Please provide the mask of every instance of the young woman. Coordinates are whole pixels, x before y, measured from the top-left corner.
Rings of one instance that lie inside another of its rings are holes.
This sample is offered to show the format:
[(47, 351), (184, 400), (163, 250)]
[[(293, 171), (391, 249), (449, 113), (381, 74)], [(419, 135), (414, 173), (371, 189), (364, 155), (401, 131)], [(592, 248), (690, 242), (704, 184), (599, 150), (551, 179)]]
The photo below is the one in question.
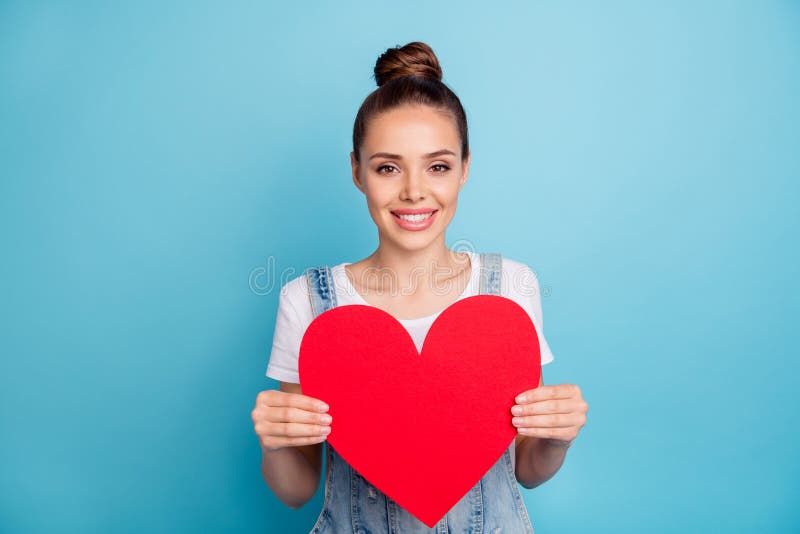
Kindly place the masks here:
[[(266, 375), (280, 381), (280, 389), (259, 392), (252, 417), (262, 448), (262, 473), (266, 483), (283, 502), (296, 510), (313, 497), (321, 480), (323, 443), (334, 424), (323, 401), (301, 394), (297, 365), (301, 336), (314, 317), (332, 305), (363, 304), (375, 306), (394, 316), (409, 332), (420, 351), (427, 331), (440, 312), (458, 300), (479, 293), (497, 293), (517, 301), (529, 314), (538, 331), (543, 365), (554, 359), (542, 332), (541, 304), (535, 275), (527, 265), (498, 255), (457, 252), (446, 247), (445, 230), (454, 216), (459, 192), (467, 181), (470, 159), (465, 112), (457, 96), (442, 81), (442, 71), (433, 50), (422, 42), (413, 42), (401, 47), (391, 48), (379, 57), (374, 70), (378, 88), (365, 99), (355, 120), (351, 161), (353, 183), (366, 197), (367, 206), (378, 231), (378, 248), (365, 259), (320, 270), (310, 270), (282, 286), (271, 356)], [(576, 384), (544, 385), (541, 379), (539, 387), (520, 393), (509, 416), (519, 431), (516, 440), (484, 477), (432, 529), (416, 519), (367, 481), (328, 445), (324, 506), (311, 533), (368, 532), (533, 532), (516, 481), (529, 490), (552, 477), (561, 466), (567, 450), (585, 423), (588, 406)]]

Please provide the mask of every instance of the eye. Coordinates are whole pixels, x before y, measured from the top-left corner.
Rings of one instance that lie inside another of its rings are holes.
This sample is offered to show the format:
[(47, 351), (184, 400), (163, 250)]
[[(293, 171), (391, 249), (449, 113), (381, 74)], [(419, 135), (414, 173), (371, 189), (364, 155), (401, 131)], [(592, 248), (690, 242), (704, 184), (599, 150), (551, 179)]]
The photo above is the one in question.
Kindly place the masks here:
[(382, 173), (382, 169), (387, 168), (396, 168), (392, 165), (388, 164), (385, 164), (380, 166), (375, 170), (380, 174), (387, 174), (383, 172)]
[(450, 167), (444, 164), (436, 164), (432, 166), (432, 168), (436, 168), (437, 167), (443, 169), (439, 171), (435, 171), (433, 172), (443, 173), (450, 169)]

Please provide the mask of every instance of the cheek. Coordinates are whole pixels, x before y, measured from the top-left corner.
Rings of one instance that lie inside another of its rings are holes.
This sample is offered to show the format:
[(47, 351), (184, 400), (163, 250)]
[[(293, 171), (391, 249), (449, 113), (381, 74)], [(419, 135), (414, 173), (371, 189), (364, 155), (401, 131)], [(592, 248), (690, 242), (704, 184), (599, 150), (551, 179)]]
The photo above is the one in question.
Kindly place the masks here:
[(385, 194), (385, 191), (378, 192), (372, 191), (367, 191), (366, 197), (367, 207), (371, 217), (377, 224), (386, 217), (391, 215), (386, 211), (391, 202), (391, 198)]
[(379, 210), (386, 206), (389, 201), (389, 196), (384, 193), (386, 192), (380, 192), (368, 191), (366, 197), (367, 203), (371, 210)]
[(458, 198), (459, 191), (457, 183), (448, 183), (444, 184), (437, 184), (437, 186), (432, 189), (441, 202), (445, 204), (455, 204)]
[(399, 194), (398, 187), (393, 184), (387, 183), (383, 183), (379, 184), (371, 184), (366, 189), (365, 194), (368, 204), (376, 209), (380, 209), (393, 203)]

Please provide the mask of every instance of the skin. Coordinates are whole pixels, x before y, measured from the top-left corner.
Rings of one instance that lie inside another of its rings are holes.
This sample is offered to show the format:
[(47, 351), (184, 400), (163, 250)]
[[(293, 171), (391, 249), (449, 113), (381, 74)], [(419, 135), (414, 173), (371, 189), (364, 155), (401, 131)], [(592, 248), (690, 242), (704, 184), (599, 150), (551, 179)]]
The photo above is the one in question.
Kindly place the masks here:
[[(364, 195), (369, 213), (377, 229), (379, 245), (371, 255), (346, 267), (346, 273), (353, 286), (366, 301), (400, 319), (412, 319), (433, 314), (455, 302), (469, 281), (472, 267), (468, 256), (449, 250), (445, 244), (445, 230), (455, 214), (459, 193), (467, 181), (471, 154), (462, 157), (456, 123), (450, 115), (426, 106), (416, 105), (400, 107), (377, 116), (370, 123), (357, 160), (353, 151), (350, 156), (353, 183)], [(280, 382), (280, 389), (259, 392), (251, 416), (262, 447), (262, 475), (275, 494), (291, 508), (299, 508), (314, 496), (321, 478), (322, 446), (332, 423), (326, 407), (317, 407), (319, 400), (302, 394), (299, 384)], [(573, 384), (545, 385), (540, 377), (539, 387), (523, 392), (525, 399), (518, 398), (509, 415), (518, 431), (516, 439), (516, 478), (526, 489), (536, 487), (552, 477), (563, 463), (567, 450), (585, 424), (588, 406), (579, 387)], [(391, 212), (397, 208), (431, 208), (439, 210), (432, 226), (422, 231), (408, 231), (398, 225)], [(451, 154), (428, 155), (444, 150)]]

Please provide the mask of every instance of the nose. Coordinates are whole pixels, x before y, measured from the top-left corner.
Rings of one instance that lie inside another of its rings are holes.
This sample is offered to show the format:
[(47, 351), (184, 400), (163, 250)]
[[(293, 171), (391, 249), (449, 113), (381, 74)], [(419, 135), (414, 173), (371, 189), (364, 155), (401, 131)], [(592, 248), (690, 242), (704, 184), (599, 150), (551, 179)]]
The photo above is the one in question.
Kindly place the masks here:
[(424, 177), (415, 171), (408, 171), (405, 175), (401, 192), (401, 199), (415, 201), (425, 198), (424, 193), (425, 184)]

